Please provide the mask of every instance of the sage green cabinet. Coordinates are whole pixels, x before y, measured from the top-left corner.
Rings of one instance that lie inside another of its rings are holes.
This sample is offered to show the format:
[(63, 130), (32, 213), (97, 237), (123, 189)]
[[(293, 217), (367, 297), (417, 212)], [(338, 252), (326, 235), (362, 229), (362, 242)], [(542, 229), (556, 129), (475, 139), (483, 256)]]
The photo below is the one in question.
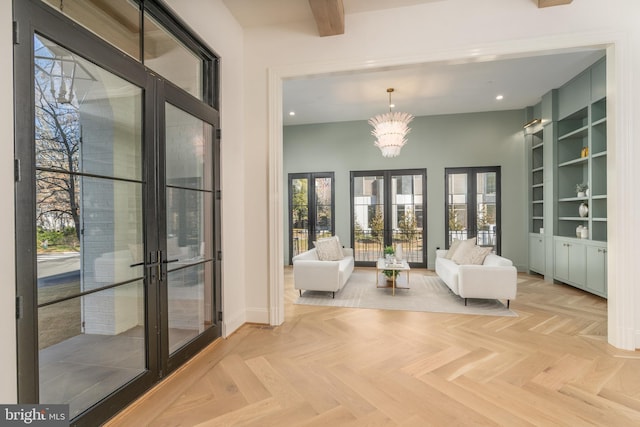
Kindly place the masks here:
[(607, 247), (605, 243), (582, 239), (573, 239), (554, 237), (554, 279), (590, 292), (603, 297), (607, 298)]
[(530, 234), (529, 239), (529, 270), (544, 275), (545, 271), (545, 243), (543, 235), (537, 234)]
[(582, 288), (586, 287), (586, 246), (580, 242), (567, 239), (555, 239), (554, 266), (555, 278), (563, 282)]
[(589, 291), (603, 297), (607, 297), (607, 250), (606, 246), (594, 245), (588, 245), (586, 248), (586, 264), (587, 268), (586, 273), (586, 286)]

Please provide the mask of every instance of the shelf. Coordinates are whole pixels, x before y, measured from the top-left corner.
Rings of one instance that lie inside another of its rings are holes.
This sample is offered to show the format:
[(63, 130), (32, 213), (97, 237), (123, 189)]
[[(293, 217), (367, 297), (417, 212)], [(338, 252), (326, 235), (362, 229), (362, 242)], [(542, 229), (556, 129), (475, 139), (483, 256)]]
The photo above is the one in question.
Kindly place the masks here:
[(585, 222), (589, 220), (589, 217), (559, 217), (558, 220), (564, 221), (568, 221)]
[(603, 195), (595, 195), (591, 196), (591, 199), (594, 200), (605, 200), (607, 199), (607, 195), (605, 194)]
[(592, 125), (593, 126), (597, 126), (606, 123), (607, 119), (606, 117), (599, 119), (593, 122)]
[(607, 222), (607, 218), (597, 218), (593, 217), (595, 218), (591, 218), (593, 222)]
[(582, 157), (567, 161), (566, 161), (557, 165), (559, 166), (557, 167), (574, 166), (580, 164), (582, 164), (588, 161), (588, 157)]
[(534, 200), (533, 199), (532, 204), (542, 204), (545, 202), (542, 200)]
[(532, 173), (538, 172), (542, 172), (544, 169), (544, 167), (538, 167), (531, 170)]
[(590, 126), (586, 125), (582, 127), (562, 135), (558, 137), (558, 141), (562, 141), (566, 139), (572, 139), (576, 138), (577, 139), (581, 139), (587, 137), (589, 127)]
[(574, 197), (560, 198), (559, 197), (558, 202), (581, 202), (588, 201), (589, 198), (585, 196), (586, 197)]
[(539, 143), (531, 147), (532, 149), (533, 150), (541, 148), (543, 148), (543, 144), (544, 145), (541, 141), (541, 143)]
[(595, 158), (602, 157), (607, 155), (607, 150), (592, 154), (592, 156), (590, 157)]

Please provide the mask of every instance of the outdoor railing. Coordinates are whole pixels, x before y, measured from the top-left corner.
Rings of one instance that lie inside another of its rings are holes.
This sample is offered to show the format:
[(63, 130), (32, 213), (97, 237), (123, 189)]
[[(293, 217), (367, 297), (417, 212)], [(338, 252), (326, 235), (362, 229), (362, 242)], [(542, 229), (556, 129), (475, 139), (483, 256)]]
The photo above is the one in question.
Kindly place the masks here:
[[(355, 236), (354, 255), (356, 262), (374, 262), (378, 259), (384, 256), (383, 232), (374, 232), (370, 230), (358, 231)], [(393, 246), (395, 247), (397, 243), (402, 243), (403, 254), (403, 258), (409, 262), (419, 263), (423, 263), (423, 249), (422, 230), (417, 230), (405, 231), (396, 229), (392, 231)]]

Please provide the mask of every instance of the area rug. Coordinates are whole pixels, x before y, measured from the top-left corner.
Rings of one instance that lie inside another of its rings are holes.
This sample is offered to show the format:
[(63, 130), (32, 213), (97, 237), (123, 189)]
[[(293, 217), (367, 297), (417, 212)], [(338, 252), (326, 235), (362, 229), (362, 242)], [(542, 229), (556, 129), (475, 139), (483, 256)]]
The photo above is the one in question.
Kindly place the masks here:
[(490, 299), (468, 299), (466, 307), (463, 299), (453, 293), (439, 277), (420, 273), (410, 275), (409, 289), (396, 289), (394, 297), (391, 288), (376, 288), (375, 271), (355, 270), (343, 289), (335, 293), (335, 298), (332, 298), (331, 292), (311, 291), (303, 291), (302, 296), (298, 297), (294, 304), (339, 307), (360, 308), (449, 313), (477, 315), (502, 316), (518, 317), (516, 313), (506, 307), (506, 302)]

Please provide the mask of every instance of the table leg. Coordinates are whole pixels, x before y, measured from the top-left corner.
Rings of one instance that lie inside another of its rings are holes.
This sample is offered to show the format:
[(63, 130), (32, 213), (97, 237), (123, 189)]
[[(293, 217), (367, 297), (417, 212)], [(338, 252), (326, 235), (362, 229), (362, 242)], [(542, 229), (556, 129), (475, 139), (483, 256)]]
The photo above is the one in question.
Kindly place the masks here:
[(395, 291), (396, 275), (394, 270), (392, 276), (393, 277), (392, 282), (392, 296), (395, 296)]

